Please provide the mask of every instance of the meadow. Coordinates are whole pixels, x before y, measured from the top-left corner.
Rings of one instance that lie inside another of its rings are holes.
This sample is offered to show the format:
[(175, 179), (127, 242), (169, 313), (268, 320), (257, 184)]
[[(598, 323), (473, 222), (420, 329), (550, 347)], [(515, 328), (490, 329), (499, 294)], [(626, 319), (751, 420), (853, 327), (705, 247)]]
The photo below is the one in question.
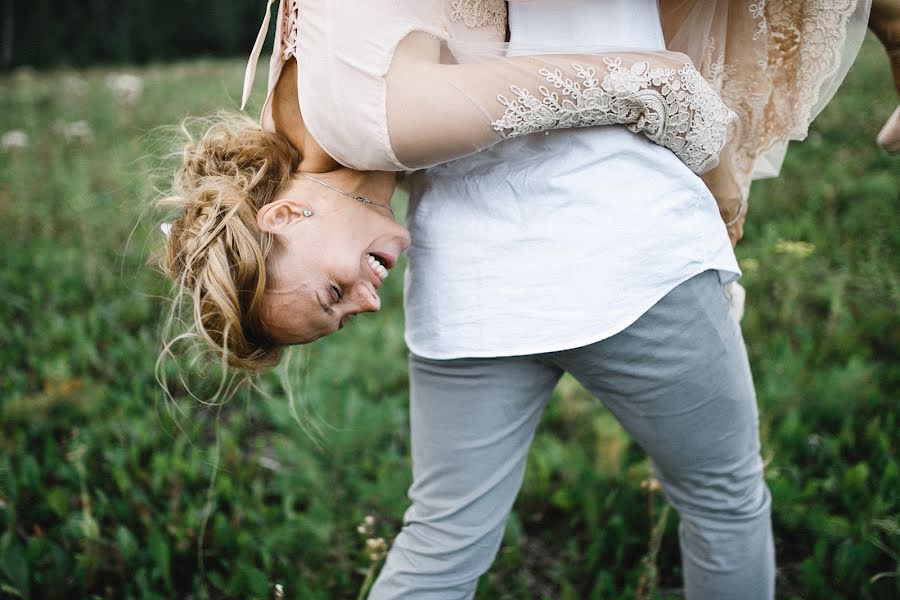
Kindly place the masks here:
[[(169, 168), (161, 157), (172, 137), (157, 127), (238, 104), (243, 60), (202, 60), (146, 67), (14, 72), (0, 77), (0, 320), (0, 598), (248, 598), (353, 599), (380, 566), (379, 537), (388, 543), (400, 528), (410, 474), (401, 276), (387, 279), (381, 314), (357, 318), (351, 327), (302, 351), (279, 373), (269, 373), (224, 406), (205, 406), (179, 388), (168, 400), (153, 377), (168, 286), (153, 264), (162, 243), (150, 174)], [(900, 319), (900, 226), (900, 157), (887, 156), (874, 145), (874, 136), (897, 102), (881, 47), (870, 38), (843, 87), (801, 144), (792, 144), (780, 178), (754, 183), (745, 237), (737, 249), (749, 298), (743, 328), (758, 391), (766, 477), (773, 496), (779, 598), (846, 600), (900, 598)], [(481, 580), (477, 600), (677, 598), (680, 578), (676, 517), (653, 484), (647, 459), (596, 400), (568, 378), (557, 389), (534, 442), (525, 480), (495, 565)], [(263, 100), (258, 89), (251, 115)]]

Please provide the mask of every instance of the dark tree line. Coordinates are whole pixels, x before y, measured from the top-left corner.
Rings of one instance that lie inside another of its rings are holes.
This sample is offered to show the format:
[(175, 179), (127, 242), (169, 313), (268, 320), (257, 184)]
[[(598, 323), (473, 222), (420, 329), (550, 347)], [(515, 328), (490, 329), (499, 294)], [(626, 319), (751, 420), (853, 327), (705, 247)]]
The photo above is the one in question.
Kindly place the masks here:
[(0, 67), (7, 69), (22, 65), (48, 67), (61, 65), (82, 66), (97, 63), (139, 63), (193, 56), (238, 56), (249, 53), (263, 16), (267, 0), (0, 0)]

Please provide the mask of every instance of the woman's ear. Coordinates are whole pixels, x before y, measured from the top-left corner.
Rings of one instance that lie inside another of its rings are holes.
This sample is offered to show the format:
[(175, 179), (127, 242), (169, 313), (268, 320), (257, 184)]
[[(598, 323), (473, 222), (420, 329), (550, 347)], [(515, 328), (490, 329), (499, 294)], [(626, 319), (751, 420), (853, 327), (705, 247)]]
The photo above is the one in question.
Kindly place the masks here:
[(310, 218), (313, 214), (311, 208), (305, 204), (292, 200), (287, 199), (283, 200), (277, 200), (262, 207), (257, 214), (257, 225), (263, 231), (270, 233), (281, 233), (285, 228), (294, 224), (304, 219)]

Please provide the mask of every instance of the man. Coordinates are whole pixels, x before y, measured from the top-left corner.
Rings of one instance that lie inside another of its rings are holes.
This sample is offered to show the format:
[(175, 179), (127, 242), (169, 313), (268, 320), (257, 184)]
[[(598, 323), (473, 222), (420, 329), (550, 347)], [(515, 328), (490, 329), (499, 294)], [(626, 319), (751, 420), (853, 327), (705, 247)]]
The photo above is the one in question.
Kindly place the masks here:
[[(669, 502), (678, 510), (686, 598), (773, 598), (774, 566), (769, 493), (762, 478), (755, 394), (741, 334), (723, 287), (740, 275), (715, 199), (697, 178), (664, 149), (617, 127), (550, 132), (507, 141), (479, 154), (414, 176), (410, 214), (412, 240), (406, 290), (407, 340), (410, 349), (411, 423), (414, 482), (408, 493), (412, 502), (370, 599), (468, 599), (498, 551), (505, 522), (521, 484), (527, 452), (545, 404), (562, 372), (569, 372), (600, 399), (651, 457)], [(508, 3), (512, 45), (609, 45), (663, 48), (656, 0), (596, 2), (571, 0), (565, 3)]]
[[(722, 286), (740, 274), (715, 198), (671, 152), (622, 128), (609, 127), (557, 132), (511, 140), (472, 157), (431, 169), (413, 180), (410, 226), (412, 237), (406, 294), (407, 342), (411, 351), (411, 417), (414, 481), (409, 493), (413, 502), (370, 598), (471, 599), (478, 579), (493, 560), (522, 479), (527, 451), (543, 409), (559, 377), (567, 370), (598, 396), (653, 459), (669, 500), (681, 514), (685, 584), (690, 598), (772, 597), (774, 572), (769, 495), (762, 477), (753, 386), (740, 332)], [(656, 0), (619, 0), (600, 4), (584, 0), (561, 3), (509, 3), (511, 44), (603, 45), (664, 49)]]

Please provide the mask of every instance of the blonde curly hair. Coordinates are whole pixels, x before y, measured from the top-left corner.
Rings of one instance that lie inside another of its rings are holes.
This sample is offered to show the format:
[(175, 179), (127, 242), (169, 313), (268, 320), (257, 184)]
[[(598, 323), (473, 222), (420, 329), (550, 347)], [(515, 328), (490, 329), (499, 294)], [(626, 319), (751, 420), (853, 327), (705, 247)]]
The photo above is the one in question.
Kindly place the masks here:
[[(288, 184), (299, 163), (299, 156), (287, 139), (277, 134), (263, 131), (256, 122), (241, 114), (219, 113), (216, 117), (186, 120), (180, 127), (187, 140), (180, 154), (181, 160), (168, 194), (156, 204), (174, 214), (161, 263), (162, 270), (175, 284), (173, 307), (164, 331), (164, 353), (177, 341), (189, 338), (200, 339), (229, 367), (252, 371), (272, 366), (279, 361), (283, 349), (267, 335), (261, 313), (267, 283), (266, 262), (277, 248), (274, 236), (257, 227), (257, 213)], [(181, 312), (189, 313), (185, 332), (175, 336), (173, 323)], [(199, 127), (203, 130), (198, 136), (191, 132)]]

